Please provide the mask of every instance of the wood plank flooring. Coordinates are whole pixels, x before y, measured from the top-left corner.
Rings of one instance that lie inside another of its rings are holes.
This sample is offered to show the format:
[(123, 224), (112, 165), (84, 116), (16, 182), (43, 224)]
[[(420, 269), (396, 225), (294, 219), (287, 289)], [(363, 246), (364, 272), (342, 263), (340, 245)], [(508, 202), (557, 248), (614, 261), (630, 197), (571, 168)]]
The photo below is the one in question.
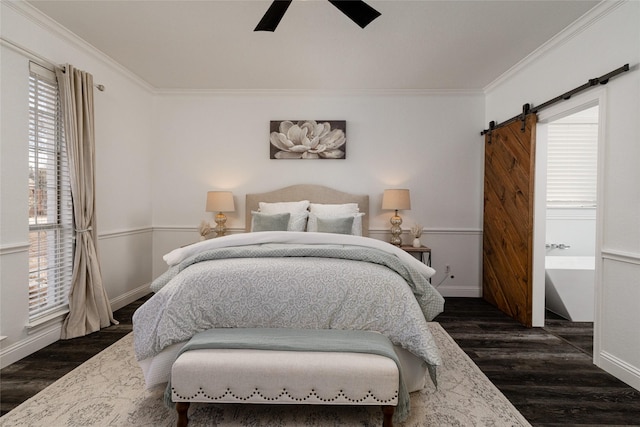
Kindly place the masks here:
[(449, 298), (446, 302), (445, 311), (436, 319), (489, 378), (527, 419), (533, 426), (593, 426), (640, 425), (640, 393), (592, 364), (592, 342), (593, 327), (591, 323), (572, 323), (548, 313), (545, 328), (524, 328), (481, 299), (463, 298)]
[(0, 371), (0, 416), (6, 413), (60, 378), (132, 331), (132, 313), (149, 297), (144, 297), (113, 313), (114, 317), (119, 323), (84, 337), (58, 341), (31, 355), (5, 368)]
[[(550, 314), (545, 328), (524, 328), (481, 299), (469, 298), (447, 298), (445, 312), (436, 319), (489, 378), (534, 426), (640, 426), (640, 392), (626, 385), (593, 365), (591, 361), (592, 324), (586, 323), (572, 323)], [(58, 342), (0, 371), (0, 407), (3, 415), (13, 408), (131, 331), (131, 315), (147, 298), (143, 298), (114, 313), (120, 324), (82, 338)]]

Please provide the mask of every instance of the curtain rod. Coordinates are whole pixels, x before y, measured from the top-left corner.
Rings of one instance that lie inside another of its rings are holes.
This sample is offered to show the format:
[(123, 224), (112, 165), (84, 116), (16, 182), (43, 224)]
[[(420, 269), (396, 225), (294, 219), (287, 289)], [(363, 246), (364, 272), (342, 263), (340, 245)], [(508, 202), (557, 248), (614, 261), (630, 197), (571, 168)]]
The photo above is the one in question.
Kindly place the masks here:
[(524, 104), (522, 113), (496, 125), (495, 121), (489, 122), (489, 128), (480, 132), (480, 135), (485, 135), (495, 129), (509, 124), (519, 120), (523, 120), (523, 127), (526, 115), (531, 114), (536, 114), (541, 110), (559, 102), (570, 99), (574, 95), (599, 84), (602, 85), (609, 83), (609, 79), (629, 70), (629, 64), (626, 64), (598, 78), (591, 79), (586, 83), (550, 100), (543, 103), (538, 106), (533, 108), (528, 104)]
[[(52, 72), (55, 72), (55, 69), (60, 69), (65, 70), (65, 66), (59, 66), (55, 64), (51, 61), (36, 53), (18, 44), (4, 38), (0, 38), (1, 44), (6, 46), (31, 60), (38, 62), (42, 66)], [(101, 84), (93, 84), (101, 92), (105, 91), (105, 86)]]
[[(95, 83), (92, 85), (100, 91), (103, 92), (105, 91), (105, 86), (101, 84), (95, 84)], [(64, 66), (55, 66), (55, 68), (62, 70), (62, 72), (66, 74), (66, 65), (62, 65)]]

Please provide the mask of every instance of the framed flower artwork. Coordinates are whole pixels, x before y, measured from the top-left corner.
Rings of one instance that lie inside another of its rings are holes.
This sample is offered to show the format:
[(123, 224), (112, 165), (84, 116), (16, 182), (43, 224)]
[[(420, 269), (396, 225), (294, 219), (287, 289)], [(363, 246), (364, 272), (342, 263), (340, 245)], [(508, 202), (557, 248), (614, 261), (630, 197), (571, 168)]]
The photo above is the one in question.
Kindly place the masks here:
[(346, 159), (346, 121), (334, 121), (304, 120), (300, 121), (290, 120), (270, 121), (270, 159)]

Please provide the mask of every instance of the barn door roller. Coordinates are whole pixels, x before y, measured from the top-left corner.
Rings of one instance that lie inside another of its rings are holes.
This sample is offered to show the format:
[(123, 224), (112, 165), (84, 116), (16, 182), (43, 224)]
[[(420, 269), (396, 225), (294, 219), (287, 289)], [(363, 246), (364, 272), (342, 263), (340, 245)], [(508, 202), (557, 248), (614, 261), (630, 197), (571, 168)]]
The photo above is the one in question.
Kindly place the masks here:
[(567, 92), (541, 104), (535, 108), (531, 108), (530, 104), (524, 104), (522, 113), (496, 125), (494, 121), (490, 122), (489, 129), (481, 131), (480, 135), (490, 134), (492, 130), (509, 124), (517, 120), (522, 120), (522, 125), (521, 130), (524, 131), (526, 115), (531, 114), (536, 114), (541, 110), (559, 102), (570, 99), (574, 95), (597, 85), (603, 85), (608, 83), (611, 78), (630, 70), (629, 64), (628, 63), (600, 77), (588, 80), (588, 82)]

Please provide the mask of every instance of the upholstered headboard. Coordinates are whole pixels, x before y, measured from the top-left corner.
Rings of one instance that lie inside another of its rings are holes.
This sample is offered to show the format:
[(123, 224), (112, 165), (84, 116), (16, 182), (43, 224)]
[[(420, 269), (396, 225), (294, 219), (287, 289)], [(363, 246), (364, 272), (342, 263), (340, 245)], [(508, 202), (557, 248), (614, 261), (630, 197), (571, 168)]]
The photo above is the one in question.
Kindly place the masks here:
[(290, 202), (304, 200), (308, 200), (312, 203), (332, 204), (357, 203), (360, 211), (365, 214), (362, 220), (362, 232), (363, 236), (368, 236), (369, 226), (369, 195), (358, 195), (347, 193), (327, 187), (319, 185), (307, 184), (301, 184), (287, 187), (269, 192), (263, 193), (247, 194), (245, 207), (246, 213), (246, 231), (249, 232), (251, 227), (251, 212), (259, 210), (259, 202)]

